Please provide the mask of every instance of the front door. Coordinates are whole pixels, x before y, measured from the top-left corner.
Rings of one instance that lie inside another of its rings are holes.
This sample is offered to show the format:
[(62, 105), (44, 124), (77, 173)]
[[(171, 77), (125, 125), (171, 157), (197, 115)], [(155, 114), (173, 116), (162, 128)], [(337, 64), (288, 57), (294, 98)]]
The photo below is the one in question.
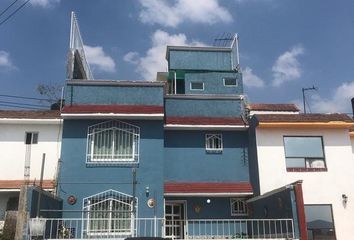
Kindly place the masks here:
[(166, 238), (177, 239), (184, 239), (184, 235), (185, 215), (185, 207), (184, 203), (178, 202), (167, 202), (166, 200), (165, 207), (165, 236)]

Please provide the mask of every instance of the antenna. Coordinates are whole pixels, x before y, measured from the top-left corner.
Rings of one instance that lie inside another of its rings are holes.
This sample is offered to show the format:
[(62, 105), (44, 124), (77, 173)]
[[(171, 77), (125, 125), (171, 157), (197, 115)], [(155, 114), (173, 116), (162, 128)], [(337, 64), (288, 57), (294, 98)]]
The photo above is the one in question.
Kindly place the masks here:
[(305, 91), (316, 90), (318, 90), (318, 88), (317, 88), (313, 85), (312, 87), (306, 88), (302, 88), (303, 101), (304, 113), (305, 115), (306, 113), (306, 98)]

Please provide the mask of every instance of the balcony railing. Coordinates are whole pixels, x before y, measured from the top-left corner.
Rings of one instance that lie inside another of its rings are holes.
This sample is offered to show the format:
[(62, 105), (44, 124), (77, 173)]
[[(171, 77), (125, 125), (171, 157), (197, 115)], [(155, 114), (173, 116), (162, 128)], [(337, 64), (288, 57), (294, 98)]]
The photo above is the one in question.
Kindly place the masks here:
[[(168, 220), (160, 218), (138, 218), (129, 222), (125, 219), (113, 218), (103, 218), (87, 219), (79, 218), (75, 219), (71, 218), (55, 218), (51, 219), (43, 219), (42, 234), (41, 239), (123, 239), (129, 237), (164, 237), (174, 239), (180, 238), (183, 239), (295, 239), (294, 228), (292, 219), (212, 219), (172, 220)], [(33, 231), (29, 230), (30, 235), (28, 239), (33, 239)], [(34, 226), (31, 223), (37, 220), (32, 218), (28, 227)]]

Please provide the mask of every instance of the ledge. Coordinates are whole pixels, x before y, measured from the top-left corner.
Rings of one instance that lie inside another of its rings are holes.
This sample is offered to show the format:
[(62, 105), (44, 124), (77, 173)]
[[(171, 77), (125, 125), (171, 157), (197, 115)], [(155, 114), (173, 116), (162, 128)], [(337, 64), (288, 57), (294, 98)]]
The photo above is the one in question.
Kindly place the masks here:
[(326, 172), (328, 171), (327, 168), (287, 168), (287, 172)]

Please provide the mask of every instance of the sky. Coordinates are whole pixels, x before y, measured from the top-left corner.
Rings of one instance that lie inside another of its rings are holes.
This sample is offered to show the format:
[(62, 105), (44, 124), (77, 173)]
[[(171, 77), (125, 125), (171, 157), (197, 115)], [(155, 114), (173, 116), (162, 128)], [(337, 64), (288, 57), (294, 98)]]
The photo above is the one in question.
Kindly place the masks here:
[[(64, 85), (66, 76), (66, 56), (69, 48), (70, 14), (72, 10), (76, 13), (85, 47), (87, 58), (96, 79), (133, 80), (154, 80), (157, 71), (166, 71), (167, 65), (165, 58), (166, 45), (186, 45), (211, 46), (215, 38), (225, 33), (238, 33), (239, 37), (240, 61), (245, 87), (244, 91), (249, 103), (296, 103), (302, 109), (302, 88), (315, 86), (317, 90), (306, 91), (307, 111), (317, 113), (342, 112), (352, 114), (350, 100), (354, 95), (354, 1), (350, 0), (333, 1), (327, 0), (163, 0), (31, 0), (7, 21), (1, 24), (6, 17), (26, 0), (18, 0), (9, 10), (0, 16), (0, 95), (13, 95), (33, 97), (40, 97), (36, 89), (39, 84)], [(0, 12), (6, 9), (15, 0), (0, 0)], [(3, 103), (10, 100), (0, 96), (0, 108), (5, 107)]]

